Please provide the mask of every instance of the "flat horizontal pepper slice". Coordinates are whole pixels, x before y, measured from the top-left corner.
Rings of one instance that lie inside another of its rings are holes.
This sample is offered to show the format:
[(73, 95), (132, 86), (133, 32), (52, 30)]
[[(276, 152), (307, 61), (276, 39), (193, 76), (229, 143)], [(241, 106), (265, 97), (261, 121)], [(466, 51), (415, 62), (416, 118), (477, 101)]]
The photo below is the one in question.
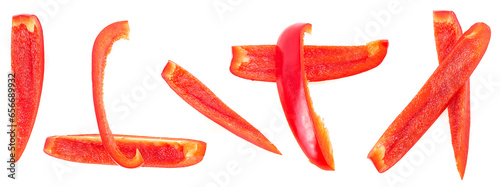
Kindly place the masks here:
[[(141, 167), (150, 167), (173, 168), (190, 166), (198, 163), (202, 161), (204, 157), (206, 149), (206, 143), (201, 141), (186, 139), (167, 138), (123, 135), (113, 135), (117, 145), (122, 153), (128, 157), (133, 157), (138, 148), (142, 154), (145, 162)], [(103, 145), (99, 134), (84, 134), (80, 135), (54, 136), (47, 137), (44, 148), (44, 152), (53, 157), (69, 161), (83, 163), (94, 164), (117, 165), (109, 154), (108, 154)]]
[(138, 149), (137, 148), (136, 155), (131, 159), (127, 158), (119, 149), (114, 139), (107, 120), (104, 106), (103, 95), (103, 91), (104, 71), (106, 64), (107, 55), (111, 52), (112, 46), (114, 42), (120, 39), (128, 39), (129, 29), (128, 21), (120, 21), (111, 24), (104, 28), (97, 36), (92, 51), (92, 86), (94, 106), (97, 121), (100, 135), (105, 149), (118, 164), (127, 168), (132, 168), (139, 167), (144, 161)]
[(163, 78), (174, 92), (180, 96), (183, 100), (199, 112), (232, 133), (263, 149), (277, 154), (281, 154), (277, 148), (258, 130), (249, 123), (226, 105), (209, 89), (200, 81), (190, 73), (178, 65), (171, 61), (169, 61), (165, 67), (162, 73)]
[(304, 68), (304, 57), (303, 38), (304, 32), (310, 33), (311, 29), (311, 25), (307, 23), (297, 23), (286, 28), (281, 34), (278, 40), (276, 50), (276, 82), (281, 103), (288, 123), (299, 145), (311, 163), (324, 170), (334, 170), (334, 161), (332, 152), (332, 148), (327, 130), (324, 126), (322, 119), (316, 114), (313, 108), (307, 85), (308, 84)]
[[(470, 115), (470, 82), (468, 79), (463, 87), (460, 89), (450, 101), (448, 107), (448, 111), (451, 135), (457, 169), (459, 173), (462, 180), (463, 178), (467, 162), (469, 141), (470, 123), (471, 122)], [(435, 39), (439, 62), (443, 62), (453, 48), (453, 46), (462, 34), (462, 30), (458, 20), (454, 12), (452, 11), (434, 11), (433, 14)]]
[(26, 147), (32, 131), (36, 118), (42, 91), (44, 74), (44, 43), (42, 27), (38, 19), (35, 15), (17, 15), (12, 17), (11, 48), (11, 64), (12, 72), (15, 76), (15, 103), (14, 120), (11, 128), (15, 133), (15, 144), (11, 152), (14, 156), (16, 162), (18, 162)]
[(372, 160), (377, 170), (382, 173), (389, 169), (395, 164), (408, 152), (430, 127), (447, 107), (449, 102), (458, 90), (465, 84), (485, 53), (491, 37), (491, 31), (488, 25), (481, 23), (476, 23), (460, 37), (449, 54), (440, 64), (417, 94), (401, 113), (397, 117), (384, 133), (369, 153), (368, 158)]
[[(309, 81), (320, 81), (336, 79), (358, 74), (374, 68), (381, 64), (387, 53), (388, 45), (388, 40), (376, 40), (361, 46), (316, 46), (304, 45), (304, 61), (306, 76)], [(230, 69), (233, 75), (246, 79), (252, 80), (272, 82), (276, 82), (275, 70), (276, 45), (245, 45), (243, 46), (233, 46), (232, 51), (233, 57), (231, 62)]]

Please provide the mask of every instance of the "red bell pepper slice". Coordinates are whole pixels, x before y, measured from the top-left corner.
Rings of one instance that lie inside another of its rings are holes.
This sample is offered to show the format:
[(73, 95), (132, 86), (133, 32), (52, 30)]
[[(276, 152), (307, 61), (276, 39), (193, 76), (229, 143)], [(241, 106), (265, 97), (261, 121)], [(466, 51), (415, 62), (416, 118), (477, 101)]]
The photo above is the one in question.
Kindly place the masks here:
[(93, 96), (95, 112), (100, 135), (105, 149), (116, 162), (123, 167), (132, 168), (139, 167), (144, 161), (138, 149), (137, 148), (135, 156), (131, 159), (128, 158), (122, 153), (117, 145), (107, 122), (103, 99), (103, 88), (104, 70), (105, 68), (107, 55), (111, 52), (112, 46), (114, 42), (120, 39), (128, 39), (129, 29), (128, 21), (119, 21), (121, 22), (116, 22), (109, 25), (102, 30), (96, 38), (92, 52), (92, 76)]
[(39, 105), (43, 85), (44, 69), (44, 44), (42, 27), (38, 19), (35, 15), (17, 15), (12, 17), (11, 50), (11, 64), (12, 72), (15, 76), (15, 103), (14, 115), (11, 130), (15, 132), (15, 144), (11, 150), (16, 162), (19, 160), (26, 147), (35, 122)]
[[(206, 143), (201, 141), (186, 139), (167, 138), (123, 135), (113, 135), (120, 150), (128, 157), (132, 157), (136, 153), (135, 149), (139, 149), (143, 156), (144, 160), (143, 167), (150, 167), (173, 168), (190, 166), (198, 163), (202, 161), (204, 157), (206, 148)], [(45, 153), (56, 158), (74, 162), (94, 164), (117, 165), (104, 148), (99, 134), (85, 134), (83, 135), (53, 136), (47, 138), (45, 143), (44, 150)]]
[[(460, 89), (450, 101), (448, 107), (449, 120), (453, 147), (456, 163), (461, 179), (463, 179), (467, 161), (469, 140), (470, 120), (470, 84), (468, 79), (463, 87)], [(446, 58), (456, 42), (462, 34), (462, 30), (457, 18), (453, 11), (435, 11), (433, 15), (434, 19), (434, 31), (437, 51), (438, 53), (438, 57), (440, 64)]]
[(304, 32), (310, 33), (311, 29), (311, 25), (307, 23), (298, 23), (288, 27), (281, 33), (276, 46), (276, 79), (279, 96), (288, 123), (299, 145), (312, 164), (324, 170), (334, 170), (334, 162), (331, 145), (327, 129), (325, 128), (321, 118), (313, 111), (312, 103), (307, 85), (307, 80), (304, 68), (304, 57), (303, 38)]
[(174, 92), (180, 96), (183, 100), (199, 112), (207, 117), (227, 130), (251, 143), (268, 151), (282, 155), (279, 151), (263, 134), (244, 119), (226, 105), (209, 89), (200, 81), (190, 73), (178, 65), (171, 61), (169, 61), (165, 67), (162, 73), (163, 78)]
[[(320, 81), (336, 79), (358, 74), (374, 68), (381, 64), (387, 53), (388, 44), (388, 40), (376, 40), (361, 46), (314, 46), (304, 45), (304, 61), (306, 76), (309, 81)], [(275, 57), (276, 45), (247, 45), (243, 46), (232, 46), (233, 57), (231, 63), (230, 70), (233, 75), (246, 79), (252, 80), (272, 82), (276, 81)]]
[(489, 26), (483, 23), (476, 23), (460, 37), (449, 54), (440, 64), (417, 94), (407, 106), (397, 117), (384, 133), (369, 153), (367, 158), (371, 159), (377, 169), (380, 173), (384, 172), (390, 168), (400, 160), (423, 135), (437, 119), (446, 108), (449, 102), (455, 94), (465, 84), (485, 53), (490, 40), (491, 32)]

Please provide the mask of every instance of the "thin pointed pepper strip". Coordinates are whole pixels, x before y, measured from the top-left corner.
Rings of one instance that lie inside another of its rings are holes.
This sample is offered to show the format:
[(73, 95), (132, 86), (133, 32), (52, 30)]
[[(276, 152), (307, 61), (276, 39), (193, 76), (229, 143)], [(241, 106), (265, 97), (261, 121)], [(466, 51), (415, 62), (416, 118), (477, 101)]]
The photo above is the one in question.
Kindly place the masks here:
[(12, 72), (15, 76), (15, 113), (14, 119), (11, 130), (16, 131), (15, 135), (15, 145), (11, 152), (14, 156), (16, 162), (19, 160), (26, 147), (32, 131), (36, 118), (42, 91), (44, 72), (44, 44), (42, 27), (38, 19), (35, 15), (18, 15), (12, 17), (11, 48), (11, 64)]
[[(468, 79), (463, 87), (460, 89), (450, 101), (448, 107), (448, 111), (451, 135), (457, 169), (460, 175), (461, 179), (463, 179), (467, 161), (469, 140), (470, 118), (470, 82)], [(433, 13), (434, 21), (434, 31), (438, 58), (440, 63), (445, 59), (453, 48), (453, 46), (462, 34), (462, 29), (454, 12), (450, 11), (436, 11)]]
[(311, 33), (311, 25), (307, 23), (297, 23), (286, 28), (281, 34), (278, 40), (276, 50), (276, 82), (281, 103), (288, 123), (299, 145), (311, 163), (324, 170), (334, 170), (334, 161), (332, 152), (332, 148), (327, 130), (324, 126), (322, 119), (313, 111), (312, 103), (307, 85), (306, 75), (304, 70), (303, 39), (304, 32)]
[(199, 112), (232, 133), (265, 150), (282, 155), (279, 151), (263, 134), (244, 119), (226, 105), (209, 89), (200, 81), (190, 73), (178, 65), (171, 61), (169, 61), (162, 72), (162, 77), (174, 92), (180, 96), (183, 100)]
[[(381, 64), (387, 53), (388, 45), (388, 40), (376, 40), (361, 46), (314, 46), (304, 45), (304, 60), (306, 76), (309, 81), (320, 81), (336, 79), (358, 74), (374, 68)], [(275, 59), (276, 53), (276, 45), (246, 45), (244, 46), (232, 46), (232, 52), (233, 56), (230, 67), (231, 74), (245, 79), (261, 81), (272, 82), (276, 82), (276, 63)]]
[(128, 39), (129, 29), (128, 21), (121, 21), (110, 24), (100, 32), (95, 41), (92, 52), (92, 76), (93, 96), (95, 112), (100, 135), (105, 149), (117, 164), (127, 168), (132, 168), (139, 167), (144, 161), (138, 149), (137, 148), (135, 156), (131, 159), (127, 158), (120, 150), (117, 145), (107, 122), (103, 99), (103, 90), (104, 70), (105, 68), (107, 55), (111, 52), (112, 46), (114, 42), (120, 39)]
[(381, 173), (386, 171), (399, 161), (423, 135), (437, 119), (446, 108), (449, 102), (455, 94), (465, 84), (485, 53), (490, 40), (491, 32), (489, 26), (483, 23), (476, 23), (462, 35), (446, 58), (441, 62), (437, 68), (417, 94), (407, 106), (397, 117), (384, 133), (369, 153), (368, 158), (372, 160), (377, 170)]
[[(139, 149), (143, 156), (144, 160), (142, 167), (153, 167), (168, 168), (187, 167), (198, 163), (202, 161), (204, 157), (206, 148), (206, 143), (201, 141), (187, 139), (167, 138), (139, 136), (121, 135), (113, 135), (118, 147), (126, 156), (130, 157), (134, 156), (136, 149)], [(104, 148), (99, 134), (84, 134), (82, 135), (52, 136), (47, 138), (44, 147), (44, 152), (50, 156), (68, 161), (92, 164), (117, 165)]]

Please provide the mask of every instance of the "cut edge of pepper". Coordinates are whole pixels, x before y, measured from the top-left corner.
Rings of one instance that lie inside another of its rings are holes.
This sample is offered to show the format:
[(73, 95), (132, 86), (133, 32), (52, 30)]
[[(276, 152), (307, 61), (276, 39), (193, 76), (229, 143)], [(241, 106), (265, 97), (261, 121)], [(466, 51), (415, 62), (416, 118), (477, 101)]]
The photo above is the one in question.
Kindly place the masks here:
[[(471, 45), (478, 48), (474, 50), (469, 50), (473, 57), (467, 56), (467, 58), (474, 58), (470, 61), (475, 63), (473, 67), (474, 69), (467, 70), (472, 72), (466, 76), (470, 76), (481, 60), (485, 53), (489, 44), (490, 39), (491, 35), (491, 31), (490, 27), (486, 24), (482, 22), (477, 22), (470, 27), (460, 38), (455, 44), (452, 51), (438, 67), (431, 76), (431, 79), (437, 73), (443, 71), (443, 67), (442, 64), (446, 64), (445, 67), (451, 66), (452, 60), (448, 60), (455, 50), (460, 50), (456, 48), (463, 47), (460, 45)], [(395, 165), (408, 152), (398, 153), (400, 157), (396, 154), (396, 156), (390, 154), (388, 155), (397, 158), (394, 160), (389, 160), (387, 165), (384, 160), (384, 159), (387, 154), (385, 148), (384, 143), (387, 137), (385, 136), (391, 136), (395, 135), (392, 132), (388, 133), (394, 123), (394, 121), (386, 130), (368, 154), (368, 158), (372, 160), (373, 163), (377, 169), (380, 173), (384, 172)], [(405, 111), (410, 104), (412, 104), (413, 99), (405, 108), (403, 111)], [(417, 93), (417, 97), (420, 94), (423, 88)], [(429, 80), (423, 85), (426, 86), (429, 82)], [(441, 114), (447, 106), (439, 113)], [(399, 114), (395, 121), (399, 118)], [(471, 37), (471, 35), (475, 37)], [(474, 42), (473, 44), (470, 42)], [(466, 68), (470, 68), (470, 66)]]
[[(328, 130), (325, 126), (325, 125), (321, 117), (314, 112), (316, 111), (311, 110), (312, 114), (313, 112), (314, 128), (315, 132), (317, 141), (322, 153), (324, 158), (326, 162), (330, 168), (322, 168), (325, 170), (330, 170), (334, 171), (335, 167), (333, 155), (333, 151)], [(312, 110), (312, 105), (311, 108)]]
[(248, 63), (249, 61), (248, 55), (247, 57), (248, 52), (240, 46), (232, 46), (232, 52), (233, 56), (232, 61), (230, 65), (230, 72), (235, 75), (239, 75), (237, 72), (242, 63)]
[[(464, 176), (467, 162), (468, 152), (470, 122), (470, 83), (468, 80), (464, 86), (460, 89), (450, 101), (448, 107), (448, 112), (452, 142), (452, 144), (454, 151), (454, 156), (457, 169), (462, 181)], [(445, 57), (442, 55), (447, 55), (450, 49), (443, 49), (441, 44), (449, 44), (449, 42), (456, 43), (463, 33), (461, 26), (454, 12), (452, 11), (443, 11), (433, 11), (433, 17), (436, 46), (439, 62), (443, 61)], [(444, 33), (436, 34), (443, 28), (450, 29), (452, 32), (442, 38), (437, 38)]]
[(176, 63), (170, 60), (168, 60), (168, 61), (162, 72), (162, 75), (164, 78), (171, 79), (176, 68)]
[[(249, 68), (249, 64), (254, 65), (251, 59), (248, 55), (248, 49), (253, 49), (261, 47), (275, 47), (275, 45), (240, 45), (236, 46), (232, 46), (232, 55), (231, 63), (229, 69), (234, 76), (249, 80), (255, 81), (268, 82), (276, 82), (276, 77), (268, 75), (265, 72), (264, 75), (258, 75), (262, 72), (258, 72), (256, 67)], [(382, 63), (387, 53), (388, 45), (389, 43), (387, 39), (381, 39), (368, 42), (364, 45), (359, 45), (364, 47), (368, 53), (368, 55), (361, 59), (357, 59), (356, 61), (360, 61), (355, 65), (364, 70), (360, 71), (356, 71), (345, 74), (341, 76), (325, 77), (312, 77), (307, 81), (312, 82), (316, 82), (325, 81), (348, 77), (354, 75), (370, 70), (376, 67)], [(325, 46), (307, 45), (302, 46), (306, 49), (308, 47), (355, 47), (353, 46)], [(248, 68), (252, 70), (242, 70), (241, 66)], [(348, 71), (352, 71), (352, 69), (348, 69)], [(308, 77), (306, 70), (306, 77)], [(353, 60), (349, 62), (353, 62)], [(333, 64), (335, 63), (329, 62)]]

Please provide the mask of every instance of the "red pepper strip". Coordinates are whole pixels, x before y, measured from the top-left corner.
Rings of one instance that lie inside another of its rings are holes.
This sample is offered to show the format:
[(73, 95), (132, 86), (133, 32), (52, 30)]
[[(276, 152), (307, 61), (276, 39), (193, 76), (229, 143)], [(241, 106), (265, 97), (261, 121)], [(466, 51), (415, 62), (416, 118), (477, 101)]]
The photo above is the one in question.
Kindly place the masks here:
[[(321, 81), (341, 78), (357, 74), (367, 71), (376, 67), (382, 62), (386, 55), (388, 46), (388, 40), (377, 40), (368, 43), (362, 46), (304, 46), (304, 60), (306, 76), (309, 81)], [(274, 82), (276, 81), (275, 57), (276, 45), (248, 45), (244, 46), (232, 46), (233, 57), (231, 62), (230, 71), (236, 76), (246, 79), (261, 81)]]
[(181, 98), (199, 112), (207, 117), (227, 130), (251, 143), (268, 151), (282, 155), (279, 151), (263, 134), (226, 105), (209, 89), (194, 76), (180, 66), (169, 60), (162, 73), (163, 78), (174, 92), (178, 94)]
[(110, 24), (100, 32), (95, 41), (92, 52), (92, 76), (93, 94), (94, 106), (100, 135), (105, 149), (118, 164), (127, 168), (132, 168), (139, 167), (144, 161), (138, 149), (136, 150), (136, 154), (132, 159), (128, 159), (119, 149), (117, 145), (107, 122), (103, 99), (103, 88), (104, 70), (105, 68), (107, 55), (111, 52), (112, 46), (114, 42), (120, 39), (128, 39), (129, 29), (128, 21), (121, 21)]
[[(462, 88), (461, 88), (449, 102), (448, 109), (452, 141), (456, 163), (461, 179), (463, 179), (467, 161), (469, 140), (470, 118), (470, 84), (468, 79)], [(439, 62), (442, 62), (453, 48), (453, 46), (462, 34), (462, 30), (454, 12), (450, 11), (434, 11), (434, 27), (436, 46), (437, 49)]]
[(38, 19), (35, 15), (18, 15), (12, 17), (11, 50), (11, 62), (12, 72), (15, 76), (15, 98), (15, 107), (14, 111), (15, 117), (13, 118), (11, 130), (15, 132), (15, 144), (11, 152), (14, 156), (16, 162), (19, 160), (26, 147), (35, 122), (39, 105), (43, 85), (44, 67), (44, 52), (43, 33), (41, 25)]
[(310, 161), (312, 163), (322, 169), (327, 170), (334, 170), (334, 163), (331, 144), (329, 138), (327, 129), (325, 128), (321, 118), (313, 111), (312, 103), (307, 85), (306, 75), (304, 70), (303, 39), (304, 32), (311, 33), (311, 24), (305, 23), (297, 23), (286, 28), (281, 34), (278, 40), (276, 48), (276, 79), (278, 91), (282, 106), (289, 125), (299, 145)]
[[(144, 161), (143, 167), (150, 167), (173, 168), (190, 166), (199, 163), (204, 158), (206, 147), (206, 143), (201, 141), (185, 139), (166, 138), (122, 135), (113, 135), (120, 150), (129, 157), (135, 156), (135, 149), (139, 149), (143, 155)], [(44, 150), (45, 153), (56, 158), (74, 162), (94, 164), (117, 165), (106, 151), (103, 145), (99, 134), (88, 134), (86, 135), (52, 136), (47, 138), (45, 143)]]
[(440, 64), (424, 85), (413, 99), (388, 128), (369, 153), (367, 158), (371, 159), (377, 169), (380, 173), (384, 172), (398, 162), (407, 152), (423, 135), (437, 119), (446, 108), (450, 100), (461, 87), (465, 84), (485, 53), (490, 40), (491, 32), (489, 26), (483, 23), (476, 23), (460, 37), (449, 54)]

